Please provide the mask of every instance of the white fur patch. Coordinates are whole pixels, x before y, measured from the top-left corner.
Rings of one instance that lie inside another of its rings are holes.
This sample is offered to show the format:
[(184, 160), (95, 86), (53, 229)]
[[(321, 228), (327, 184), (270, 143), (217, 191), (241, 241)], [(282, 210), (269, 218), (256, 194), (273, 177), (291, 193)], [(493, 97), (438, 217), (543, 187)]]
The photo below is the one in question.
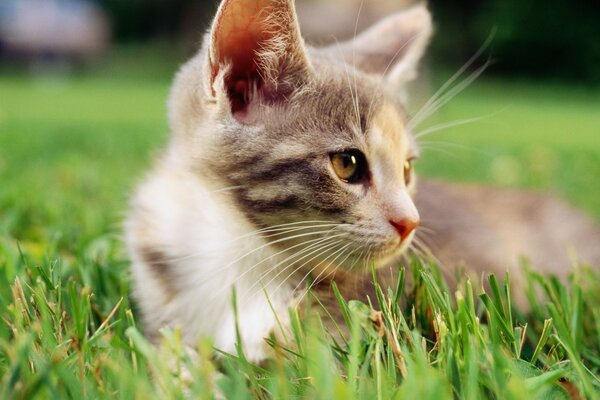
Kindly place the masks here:
[[(268, 269), (280, 260), (260, 236), (250, 234), (254, 230), (232, 206), (198, 182), (198, 177), (179, 169), (176, 162), (167, 160), (151, 178), (143, 184), (135, 200), (137, 211), (128, 223), (127, 239), (133, 263), (134, 294), (140, 306), (149, 330), (157, 330), (163, 326), (181, 326), (185, 342), (193, 347), (200, 336), (214, 337), (216, 348), (235, 353), (235, 321), (232, 304), (232, 291), (235, 286), (238, 300), (238, 322), (247, 357), (258, 361), (266, 356), (264, 338), (275, 328), (276, 319), (259, 282), (269, 283), (265, 290), (273, 295), (269, 299), (281, 319), (285, 316), (292, 297), (292, 288), (288, 285), (280, 285), (287, 274), (274, 279)], [(169, 297), (163, 284), (144, 262), (140, 252), (146, 246), (160, 246), (160, 250), (170, 259), (164, 279), (178, 290)]]

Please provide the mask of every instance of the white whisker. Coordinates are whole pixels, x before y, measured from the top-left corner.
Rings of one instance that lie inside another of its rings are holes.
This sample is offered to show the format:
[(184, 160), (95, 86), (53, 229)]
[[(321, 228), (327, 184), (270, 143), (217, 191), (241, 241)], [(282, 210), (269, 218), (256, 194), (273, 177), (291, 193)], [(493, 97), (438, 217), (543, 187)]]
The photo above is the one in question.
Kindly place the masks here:
[(333, 223), (331, 224), (324, 224), (303, 226), (288, 228), (278, 228), (266, 230), (259, 231), (255, 231), (230, 240), (228, 243), (237, 241), (260, 234), (262, 237), (267, 238), (283, 235), (295, 232), (310, 229), (317, 228), (334, 227), (342, 225), (338, 223)]
[[(359, 248), (362, 248), (361, 252), (355, 257), (354, 261), (348, 269), (350, 271), (352, 271), (354, 268), (357, 262), (359, 262), (362, 258), (362, 257), (366, 250), (366, 247), (363, 247), (362, 244), (361, 245)], [(365, 241), (364, 239), (363, 242)]]
[[(344, 241), (340, 240), (334, 244), (335, 245), (326, 249), (321, 251), (310, 259), (299, 266), (293, 269), (291, 273), (276, 287), (273, 293), (280, 289), (287, 281), (305, 266), (311, 262), (317, 259), (327, 252), (332, 250), (336, 248), (337, 246), (344, 245)], [(324, 262), (330, 256), (327, 256), (314, 267), (311, 271), (316, 268)], [(297, 285), (294, 290), (295, 292), (299, 286)]]
[[(263, 279), (268, 276), (271, 272), (287, 262), (302, 255), (303, 256), (290, 263), (279, 271), (265, 286), (266, 287), (282, 273), (292, 265), (313, 254), (332, 244), (332, 242), (340, 242), (338, 238), (346, 235), (345, 233), (341, 233), (332, 236), (328, 236), (304, 242), (292, 247), (284, 249), (283, 252), (286, 252), (295, 247), (304, 246), (300, 250), (295, 252), (272, 266), (259, 277), (255, 283), (248, 290), (252, 289)], [(309, 244), (307, 247), (307, 242), (314, 242)]]
[[(493, 35), (490, 35), (483, 44), (471, 58), (448, 79), (420, 109), (413, 117), (412, 119), (421, 119), (423, 114), (429, 115), (433, 114), (429, 110), (452, 84), (475, 62), (487, 48), (491, 42)], [(413, 128), (417, 126), (409, 124), (409, 127)]]
[[(344, 224), (330, 223), (332, 221), (324, 221), (328, 223), (305, 226), (296, 226), (288, 228), (284, 228), (282, 227), (289, 224), (276, 225), (272, 227), (268, 227), (244, 234), (233, 239), (229, 240), (225, 243), (232, 244), (237, 241), (260, 235), (266, 238), (283, 235), (313, 228), (324, 228), (331, 227), (333, 229)], [(183, 256), (166, 258), (164, 261), (169, 262), (177, 262), (184, 261), (204, 256), (206, 252), (202, 252), (194, 254), (190, 254)], [(252, 251), (248, 254), (268, 246), (271, 243), (277, 243), (296, 238), (301, 237), (305, 234), (301, 234), (297, 235), (289, 236), (277, 240), (271, 241)], [(315, 222), (317, 221), (301, 221), (303, 222), (291, 223), (288, 225), (296, 225), (300, 223)], [(224, 268), (232, 265), (241, 260), (239, 258)], [(266, 233), (271, 233), (271, 231), (277, 232), (276, 234), (268, 235), (263, 235)], [(319, 231), (315, 233), (322, 233), (327, 231)], [(305, 235), (314, 234), (309, 232)], [(281, 226), (282, 228), (277, 228), (277, 226)]]
[[(320, 247), (315, 248), (316, 246), (312, 247), (307, 250), (312, 250), (307, 254), (305, 254), (293, 263), (288, 264), (285, 268), (282, 269), (265, 284), (261, 286), (265, 288), (275, 281), (278, 277), (286, 271), (296, 263), (316, 253), (318, 253), (308, 260), (301, 265), (293, 269), (291, 273), (287, 277), (281, 281), (277, 287), (271, 292), (271, 295), (276, 292), (281, 286), (299, 270), (304, 266), (314, 260), (319, 258), (321, 255), (344, 242), (339, 239), (333, 242), (323, 243), (319, 243)], [(248, 289), (249, 291), (255, 287), (260, 281), (260, 279)], [(268, 272), (270, 273), (275, 268), (273, 268)], [(299, 252), (300, 254), (303, 252)]]
[[(324, 263), (326, 262), (331, 265), (341, 256), (346, 249), (352, 245), (352, 243), (348, 243), (342, 247), (326, 257), (325, 259), (315, 266), (310, 270), (305, 275), (295, 287), (294, 291), (296, 291), (300, 288), (303, 283), (310, 275), (315, 270)], [(305, 295), (307, 291), (305, 291), (302, 296), (298, 300), (298, 302), (302, 301), (302, 300)], [(331, 261), (327, 261), (330, 257), (335, 256)], [(328, 269), (326, 265), (324, 270)], [(322, 273), (317, 276), (320, 277)]]
[(450, 142), (444, 141), (432, 141), (428, 140), (428, 141), (419, 142), (419, 146), (421, 150), (432, 150), (442, 152), (449, 154), (453, 157), (458, 157), (458, 155), (445, 149), (446, 148), (458, 149), (481, 155), (488, 157), (493, 157), (493, 154), (480, 148), (472, 146)]
[[(287, 229), (306, 229), (309, 227), (313, 227), (328, 226), (339, 225), (339, 223), (332, 221), (307, 220), (305, 221), (300, 221), (289, 223), (274, 225), (259, 229), (242, 235), (230, 240), (231, 241), (235, 241), (253, 236), (257, 234), (285, 231)], [(312, 224), (314, 225), (302, 226), (298, 226), (302, 224)]]
[[(354, 89), (356, 94), (355, 105), (355, 109), (357, 120), (357, 126), (359, 130), (361, 126), (360, 107), (358, 99), (358, 92), (357, 77), (356, 73), (353, 73), (354, 81)], [(364, 0), (361, 0), (355, 23), (354, 32), (354, 38), (357, 34), (358, 25), (362, 9), (364, 4)], [(356, 46), (352, 46), (353, 54), (353, 69), (356, 70)]]
[(274, 244), (280, 243), (285, 241), (315, 235), (317, 235), (329, 232), (335, 228), (325, 231), (309, 232), (290, 236), (266, 243), (254, 249), (237, 258), (223, 267), (219, 268), (213, 272), (217, 273), (223, 271), (235, 265), (240, 261), (254, 253), (261, 250)]
[(428, 118), (428, 117), (436, 112), (474, 82), (487, 68), (489, 65), (489, 60), (483, 65), (470, 74), (461, 82), (437, 99), (419, 115), (415, 115), (410, 121), (407, 128), (411, 131)]
[(427, 145), (421, 146), (420, 144), (419, 148), (422, 154), (423, 152), (430, 150), (436, 152), (441, 153), (451, 158), (455, 159), (459, 159), (460, 157), (456, 154), (451, 151), (437, 147), (433, 146), (425, 146)]
[[(357, 126), (359, 130), (361, 125), (360, 122), (360, 115), (358, 107), (358, 93), (354, 93), (350, 76), (350, 71), (349, 71), (347, 62), (343, 62), (347, 83), (349, 88), (354, 109), (356, 115), (355, 116), (357, 120)], [(344, 59), (343, 52), (339, 43), (336, 38), (336, 43), (340, 57), (343, 61)]]
[(430, 234), (434, 234), (434, 236), (437, 232), (433, 229), (426, 226), (420, 225), (418, 228), (416, 233), (419, 234), (423, 233)]
[[(398, 57), (405, 48), (406, 46), (410, 45), (413, 41), (425, 32), (420, 32), (414, 35), (401, 46), (393, 55), (380, 77), (375, 91), (374, 93), (379, 93), (382, 85), (386, 80), (386, 76), (388, 71), (394, 63)], [(369, 104), (368, 115), (370, 114), (374, 101), (374, 95)]]
[(244, 188), (244, 186), (238, 185), (236, 186), (225, 187), (223, 188), (217, 189), (212, 191), (212, 193), (218, 193), (230, 191), (239, 189)]
[(491, 115), (458, 120), (439, 124), (428, 128), (422, 131), (415, 133), (414, 137), (417, 139), (429, 134), (457, 126), (461, 126), (467, 124), (481, 121), (490, 117), (497, 113)]

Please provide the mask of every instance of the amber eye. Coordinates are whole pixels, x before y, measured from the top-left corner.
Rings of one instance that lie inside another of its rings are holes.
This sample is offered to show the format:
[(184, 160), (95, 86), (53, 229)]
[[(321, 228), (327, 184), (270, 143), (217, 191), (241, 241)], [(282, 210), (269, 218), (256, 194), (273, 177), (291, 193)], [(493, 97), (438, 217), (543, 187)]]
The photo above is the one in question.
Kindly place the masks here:
[(331, 163), (336, 174), (342, 181), (349, 183), (357, 183), (363, 180), (367, 174), (367, 164), (366, 159), (362, 152), (355, 150), (349, 150), (330, 154)]
[(407, 186), (411, 183), (412, 173), (412, 160), (406, 160), (404, 164), (404, 175), (405, 185), (407, 185)]

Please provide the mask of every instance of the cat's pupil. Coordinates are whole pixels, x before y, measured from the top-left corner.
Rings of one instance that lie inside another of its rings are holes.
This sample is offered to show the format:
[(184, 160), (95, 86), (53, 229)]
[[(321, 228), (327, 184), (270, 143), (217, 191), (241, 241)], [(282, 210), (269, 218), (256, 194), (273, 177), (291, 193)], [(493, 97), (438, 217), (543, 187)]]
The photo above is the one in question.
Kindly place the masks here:
[(365, 178), (367, 170), (367, 164), (366, 159), (362, 152), (355, 150), (350, 150), (331, 154), (330, 156), (333, 168), (338, 177), (343, 181), (349, 183), (357, 183), (361, 181)]
[(356, 163), (356, 159), (355, 157), (350, 155), (344, 154), (342, 157), (343, 166), (344, 168), (353, 167)]

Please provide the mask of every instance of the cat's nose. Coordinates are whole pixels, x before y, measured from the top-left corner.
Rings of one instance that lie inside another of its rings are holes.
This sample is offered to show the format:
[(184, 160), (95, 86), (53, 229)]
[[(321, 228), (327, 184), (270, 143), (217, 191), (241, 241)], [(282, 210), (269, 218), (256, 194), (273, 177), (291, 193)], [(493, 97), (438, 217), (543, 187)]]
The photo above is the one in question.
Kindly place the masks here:
[(400, 236), (403, 242), (410, 234), (412, 232), (416, 229), (420, 222), (418, 219), (404, 218), (398, 221), (390, 220), (389, 222), (396, 230)]

